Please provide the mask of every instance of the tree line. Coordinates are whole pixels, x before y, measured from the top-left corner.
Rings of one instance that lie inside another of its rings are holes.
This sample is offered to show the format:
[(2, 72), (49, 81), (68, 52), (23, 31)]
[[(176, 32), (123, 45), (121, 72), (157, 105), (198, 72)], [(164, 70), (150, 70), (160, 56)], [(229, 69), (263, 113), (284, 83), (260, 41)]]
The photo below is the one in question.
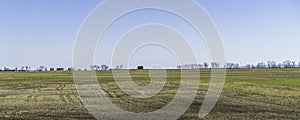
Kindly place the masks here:
[[(62, 67), (56, 67), (58, 68), (51, 67), (49, 68), (45, 66), (42, 65), (38, 67), (34, 69), (33, 70), (30, 66), (26, 66), (11, 68), (5, 67), (2, 69), (0, 69), (0, 72), (4, 71), (21, 72), (38, 71), (74, 71), (72, 70), (80, 71), (95, 70), (95, 71), (104, 70), (109, 70), (113, 69), (108, 67), (110, 66), (106, 65), (93, 65), (89, 66), (89, 69), (76, 69), (72, 67), (69, 67), (66, 69)], [(123, 69), (123, 65), (116, 65), (114, 69)]]
[(286, 60), (278, 64), (276, 61), (274, 61), (260, 62), (256, 64), (251, 64), (241, 65), (237, 63), (227, 63), (224, 65), (223, 66), (216, 62), (213, 62), (209, 63), (205, 62), (202, 64), (191, 64), (179, 65), (178, 64), (177, 69), (204, 69), (219, 68), (234, 69), (249, 68), (247, 69), (254, 68), (300, 68), (300, 62), (298, 62), (298, 64), (294, 61), (288, 60)]
[[(63, 71), (66, 69), (61, 67), (55, 68), (51, 68), (53, 67), (49, 68), (45, 67), (47, 66), (40, 66), (35, 69), (33, 69), (29, 66), (23, 66), (21, 67), (17, 68), (19, 67), (11, 68), (5, 67), (2, 69), (0, 69), (0, 72), (5, 71), (19, 72), (23, 72), (36, 71)], [(74, 69), (71, 67), (67, 68), (66, 70), (70, 71)]]
[[(237, 63), (227, 63), (224, 65), (220, 65), (219, 63), (215, 62), (210, 62), (212, 63), (205, 62), (202, 64), (191, 64), (179, 65), (175, 68), (180, 69), (214, 69), (218, 68), (235, 69), (240, 69), (245, 68), (249, 69), (254, 68), (300, 68), (300, 62), (298, 62), (298, 64), (294, 61), (288, 60), (287, 60), (278, 63), (275, 61), (260, 62), (256, 64), (251, 64), (241, 65)], [(2, 69), (0, 69), (0, 72), (5, 71), (25, 72), (34, 71), (71, 71), (75, 70), (80, 71), (95, 70), (93, 71), (108, 70), (119, 70), (124, 69), (123, 66), (124, 65), (116, 65), (115, 67), (111, 68), (107, 65), (103, 64), (104, 65), (93, 65), (89, 66), (89, 69), (74, 69), (73, 67), (69, 67), (66, 69), (62, 67), (52, 68), (54, 67), (49, 68), (45, 66), (40, 66), (35, 69), (31, 69), (31, 67), (30, 66), (26, 66), (11, 68), (5, 67)]]

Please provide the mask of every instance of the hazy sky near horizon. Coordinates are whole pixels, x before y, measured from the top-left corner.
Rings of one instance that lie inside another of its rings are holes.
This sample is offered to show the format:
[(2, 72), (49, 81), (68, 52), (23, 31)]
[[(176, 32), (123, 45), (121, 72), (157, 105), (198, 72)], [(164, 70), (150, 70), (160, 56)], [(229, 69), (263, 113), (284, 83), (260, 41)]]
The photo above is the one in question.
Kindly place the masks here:
[[(4, 67), (19, 67), (24, 65), (28, 65), (34, 68), (40, 65), (59, 67), (67, 67), (72, 65), (72, 60), (73, 48), (77, 33), (88, 14), (102, 1), (100, 0), (5, 0), (0, 0), (0, 69)], [(278, 62), (281, 62), (287, 59), (300, 61), (300, 0), (202, 0), (196, 0), (208, 13), (216, 25), (223, 39), (227, 61), (244, 64), (247, 63), (256, 63), (262, 61), (274, 60)], [(142, 49), (132, 56), (130, 63), (133, 66), (140, 64), (145, 64), (149, 67), (151, 63), (161, 64), (168, 67), (176, 66), (176, 60), (165, 50), (155, 46), (149, 46), (144, 49)], [(190, 28), (178, 19), (167, 14), (154, 11), (140, 11), (124, 18), (120, 24), (138, 25), (138, 23), (152, 22), (148, 19), (138, 19), (141, 15), (146, 18), (154, 15), (156, 19), (151, 20), (167, 24), (181, 30), (187, 30)], [(106, 53), (111, 52), (110, 48), (117, 42), (109, 39), (103, 42), (104, 46), (97, 49), (96, 60), (95, 62), (100, 64), (104, 63), (109, 64)], [(193, 46), (196, 52), (206, 48), (201, 46)], [(207, 58), (201, 58), (199, 62), (207, 61)], [(171, 56), (167, 59), (159, 56)], [(123, 28), (114, 27), (119, 30)], [(111, 33), (116, 32), (111, 29)], [(192, 40), (190, 43), (196, 42)]]

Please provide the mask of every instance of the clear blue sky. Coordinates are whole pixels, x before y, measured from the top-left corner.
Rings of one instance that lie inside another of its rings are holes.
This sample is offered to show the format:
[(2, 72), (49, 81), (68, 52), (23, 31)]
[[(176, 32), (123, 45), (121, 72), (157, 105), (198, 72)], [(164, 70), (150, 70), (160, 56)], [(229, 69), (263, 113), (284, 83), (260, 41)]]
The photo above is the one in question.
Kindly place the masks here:
[[(0, 0), (0, 68), (6, 67), (19, 67), (24, 65), (28, 65), (34, 68), (40, 65), (59, 67), (67, 67), (72, 65), (72, 59), (73, 47), (77, 32), (85, 18), (96, 5), (102, 2), (101, 0), (4, 0)], [(217, 26), (222, 36), (228, 62), (244, 63), (256, 63), (262, 61), (274, 60), (280, 62), (288, 59), (300, 61), (300, 0), (197, 0), (207, 11)], [(157, 22), (168, 24), (180, 30), (185, 30), (189, 31), (190, 28), (183, 22), (173, 16), (168, 16), (168, 14), (157, 11), (140, 11), (124, 18), (118, 25), (129, 24), (120, 28), (115, 27), (115, 31), (112, 29), (110, 33), (103, 42), (104, 47), (99, 47), (96, 54), (96, 63), (100, 64), (105, 63), (109, 64), (109, 53), (116, 42), (113, 40), (113, 33), (124, 30), (131, 25), (156, 21)], [(148, 66), (154, 63), (171, 67), (177, 64), (175, 58), (170, 55), (167, 51), (156, 46), (151, 46), (142, 49), (132, 56), (130, 63), (133, 66), (140, 64), (145, 64)], [(194, 46), (195, 51), (200, 51), (199, 56), (204, 55), (199, 59), (199, 63), (207, 60), (205, 53), (205, 46)], [(151, 15), (158, 19), (136, 19), (141, 15), (152, 18)], [(168, 59), (152, 59), (150, 58), (169, 55)], [(192, 37), (190, 43), (194, 43)], [(188, 35), (193, 33), (186, 32)], [(147, 56), (143, 56), (146, 52)]]

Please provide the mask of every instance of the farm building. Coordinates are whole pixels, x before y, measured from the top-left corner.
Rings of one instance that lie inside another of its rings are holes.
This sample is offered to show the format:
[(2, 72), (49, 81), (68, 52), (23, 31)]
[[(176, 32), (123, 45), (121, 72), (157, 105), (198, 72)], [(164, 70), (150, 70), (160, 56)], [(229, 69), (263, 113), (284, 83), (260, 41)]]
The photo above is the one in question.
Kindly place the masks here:
[(144, 67), (142, 66), (138, 66), (137, 69), (140, 70), (144, 69)]

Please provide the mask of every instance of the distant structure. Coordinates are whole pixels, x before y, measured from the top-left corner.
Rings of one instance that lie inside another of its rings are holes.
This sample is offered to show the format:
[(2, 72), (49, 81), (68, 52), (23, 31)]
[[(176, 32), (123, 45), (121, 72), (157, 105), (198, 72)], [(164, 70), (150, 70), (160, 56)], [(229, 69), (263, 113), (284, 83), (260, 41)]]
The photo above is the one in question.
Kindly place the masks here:
[(64, 68), (57, 68), (57, 71), (64, 71)]
[(69, 66), (68, 71), (73, 71), (74, 70), (71, 66), (70, 68)]
[(50, 71), (54, 71), (55, 69), (54, 68), (50, 68)]
[(142, 66), (138, 66), (137, 69), (139, 70), (143, 70), (145, 68)]

